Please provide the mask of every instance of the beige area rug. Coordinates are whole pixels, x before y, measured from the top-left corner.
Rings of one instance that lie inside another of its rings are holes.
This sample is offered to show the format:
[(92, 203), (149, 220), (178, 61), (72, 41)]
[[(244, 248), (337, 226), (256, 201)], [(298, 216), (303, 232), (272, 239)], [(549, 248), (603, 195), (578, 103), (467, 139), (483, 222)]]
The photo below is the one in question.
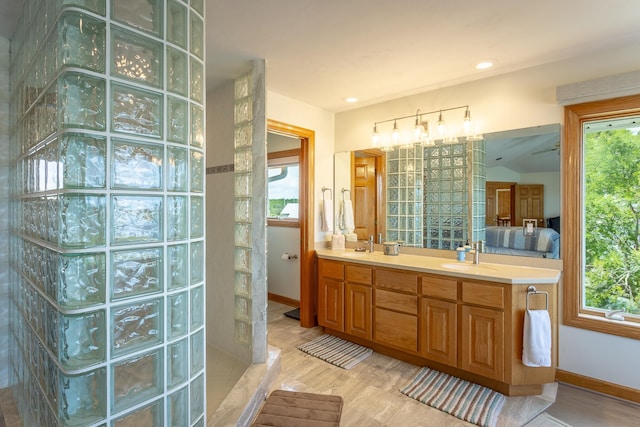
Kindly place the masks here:
[(372, 349), (353, 343), (331, 335), (325, 334), (305, 344), (299, 345), (297, 348), (306, 353), (339, 367), (346, 369), (350, 369), (372, 354)]
[(275, 390), (270, 394), (251, 427), (271, 426), (282, 427), (339, 427), (343, 402), (342, 396), (329, 395), (279, 390)]
[(572, 427), (572, 426), (551, 416), (546, 413), (542, 413), (535, 418), (529, 423), (524, 427)]
[(477, 384), (425, 367), (421, 369), (411, 381), (404, 387), (400, 389), (401, 393), (462, 420), (484, 427), (495, 427), (497, 419), (506, 399), (502, 394)]

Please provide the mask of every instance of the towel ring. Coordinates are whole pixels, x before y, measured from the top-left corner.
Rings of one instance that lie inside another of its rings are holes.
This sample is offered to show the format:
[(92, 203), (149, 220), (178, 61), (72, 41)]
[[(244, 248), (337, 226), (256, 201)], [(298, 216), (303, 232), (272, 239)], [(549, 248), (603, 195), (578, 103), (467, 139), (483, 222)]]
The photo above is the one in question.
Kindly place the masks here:
[(530, 296), (533, 295), (537, 295), (541, 294), (545, 296), (545, 310), (548, 310), (549, 306), (549, 297), (548, 292), (544, 291), (539, 291), (535, 288), (536, 287), (532, 285), (527, 288), (526, 303), (526, 310), (529, 310), (529, 306)]
[(343, 202), (345, 199), (345, 192), (348, 192), (349, 194), (349, 200), (350, 198), (350, 190), (348, 189), (343, 188), (341, 189), (342, 197)]

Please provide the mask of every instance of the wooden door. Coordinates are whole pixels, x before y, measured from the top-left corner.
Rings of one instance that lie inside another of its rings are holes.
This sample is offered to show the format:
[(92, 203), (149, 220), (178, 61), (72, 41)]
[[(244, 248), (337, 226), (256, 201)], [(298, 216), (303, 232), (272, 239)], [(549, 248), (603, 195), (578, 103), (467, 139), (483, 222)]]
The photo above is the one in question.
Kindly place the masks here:
[(502, 225), (506, 224), (498, 224), (497, 217), (511, 217), (515, 209), (514, 201), (512, 196), (515, 183), (511, 182), (487, 181), (486, 184), (486, 226)]
[(515, 226), (522, 226), (523, 224), (522, 220), (525, 218), (530, 219), (538, 219), (538, 227), (544, 227), (544, 184), (527, 184), (525, 185), (516, 185), (515, 193), (515, 203), (516, 207), (515, 216)]
[(359, 157), (354, 157), (353, 170), (353, 193), (352, 198), (354, 213), (355, 232), (357, 235), (358, 240), (368, 240), (372, 234), (376, 240), (377, 231), (376, 224), (376, 157)]
[(502, 311), (463, 305), (461, 317), (461, 353), (461, 368), (471, 372), (501, 381), (504, 377), (504, 315)]
[(372, 323), (371, 316), (372, 290), (370, 286), (346, 283), (346, 306), (345, 310), (346, 316), (346, 325), (345, 332), (349, 334), (363, 338), (368, 340), (372, 340)]
[(452, 366), (457, 366), (457, 304), (454, 302), (450, 302), (427, 298), (422, 298), (421, 313), (421, 354), (429, 359)]

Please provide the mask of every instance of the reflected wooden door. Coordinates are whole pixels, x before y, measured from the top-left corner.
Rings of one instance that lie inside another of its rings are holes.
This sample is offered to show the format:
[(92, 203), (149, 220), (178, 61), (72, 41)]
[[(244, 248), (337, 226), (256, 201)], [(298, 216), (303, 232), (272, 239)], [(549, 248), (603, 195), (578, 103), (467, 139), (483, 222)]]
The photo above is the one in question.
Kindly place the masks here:
[(354, 157), (353, 168), (353, 199), (355, 234), (356, 232), (358, 240), (368, 240), (370, 235), (376, 236), (376, 157)]
[(521, 227), (523, 218), (537, 219), (538, 223), (537, 226), (544, 227), (544, 184), (528, 184), (524, 185), (516, 185), (516, 196), (515, 225)]

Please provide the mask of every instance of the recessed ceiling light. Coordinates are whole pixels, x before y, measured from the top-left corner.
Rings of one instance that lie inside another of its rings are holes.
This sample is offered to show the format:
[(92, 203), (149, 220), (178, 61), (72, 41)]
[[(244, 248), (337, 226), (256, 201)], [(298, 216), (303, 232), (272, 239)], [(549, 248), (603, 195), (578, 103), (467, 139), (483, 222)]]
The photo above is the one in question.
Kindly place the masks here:
[(490, 68), (494, 65), (495, 61), (490, 59), (485, 59), (487, 60), (483, 60), (477, 63), (475, 67), (479, 70), (484, 70)]
[(347, 97), (346, 99), (345, 97), (345, 102), (350, 103), (354, 103), (358, 101), (358, 98), (354, 97)]

